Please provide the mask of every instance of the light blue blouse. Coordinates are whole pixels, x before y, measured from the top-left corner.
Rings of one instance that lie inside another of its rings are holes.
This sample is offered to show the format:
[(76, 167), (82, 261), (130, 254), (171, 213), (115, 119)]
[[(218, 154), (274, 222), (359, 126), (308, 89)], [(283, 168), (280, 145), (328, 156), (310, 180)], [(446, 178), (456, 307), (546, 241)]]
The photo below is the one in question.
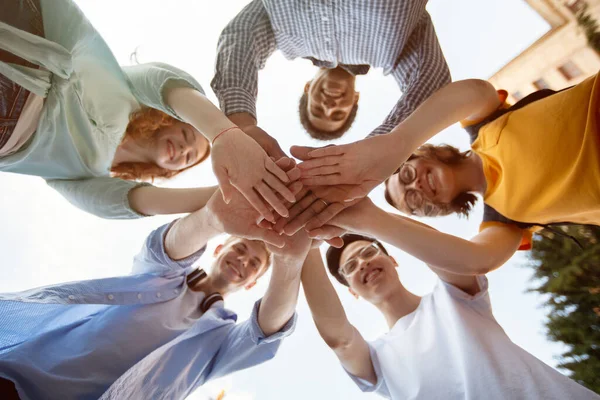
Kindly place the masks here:
[(129, 207), (127, 193), (141, 183), (110, 179), (109, 172), (116, 149), (123, 137), (131, 113), (139, 109), (142, 105), (158, 109), (176, 118), (175, 112), (165, 103), (162, 95), (165, 89), (173, 87), (190, 87), (204, 93), (199, 83), (187, 73), (166, 64), (152, 63), (128, 67), (120, 67), (108, 46), (79, 9), (71, 0), (41, 0), (45, 39), (0, 22), (0, 48), (19, 56), (41, 67), (33, 69), (0, 61), (0, 73), (32, 92), (45, 98), (41, 118), (35, 133), (18, 153), (0, 158), (0, 170), (40, 176), (72, 203), (89, 212), (105, 218), (136, 218), (141, 216)]
[(237, 315), (224, 308), (222, 301), (216, 303), (204, 314), (190, 306), (194, 299), (204, 298), (204, 293), (189, 292), (185, 277), (194, 270), (192, 266), (205, 249), (183, 260), (173, 261), (165, 253), (163, 243), (169, 225), (164, 225), (149, 236), (142, 251), (135, 259), (133, 269), (135, 275), (55, 285), (12, 294), (0, 294), (0, 376), (14, 381), (21, 399), (182, 399), (207, 381), (267, 361), (274, 356), (283, 338), (291, 333), (295, 325), (295, 315), (281, 331), (265, 338), (257, 319), (260, 300), (255, 304), (251, 319), (236, 325)]

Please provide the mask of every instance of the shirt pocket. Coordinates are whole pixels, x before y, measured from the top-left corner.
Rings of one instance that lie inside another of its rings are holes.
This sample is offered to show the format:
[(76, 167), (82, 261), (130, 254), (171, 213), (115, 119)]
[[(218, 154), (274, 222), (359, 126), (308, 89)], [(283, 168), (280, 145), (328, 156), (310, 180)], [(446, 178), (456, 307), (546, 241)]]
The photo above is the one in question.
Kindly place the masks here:
[(509, 120), (511, 112), (503, 115), (480, 128), (477, 139), (473, 142), (472, 147), (475, 150), (483, 151), (492, 149), (498, 145)]

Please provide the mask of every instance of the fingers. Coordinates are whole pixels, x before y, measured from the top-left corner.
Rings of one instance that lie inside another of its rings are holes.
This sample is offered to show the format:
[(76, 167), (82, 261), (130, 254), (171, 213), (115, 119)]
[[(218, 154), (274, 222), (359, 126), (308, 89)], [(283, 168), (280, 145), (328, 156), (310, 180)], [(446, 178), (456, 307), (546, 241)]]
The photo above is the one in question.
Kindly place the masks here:
[(337, 165), (333, 166), (321, 166), (306, 170), (307, 169), (302, 169), (301, 172), (302, 177), (307, 178), (309, 177), (322, 176), (338, 174), (339, 175), (341, 171), (340, 166)]
[(331, 246), (336, 248), (340, 248), (343, 247), (344, 243), (343, 239), (340, 237), (335, 237), (337, 238), (330, 239), (326, 239), (325, 242), (326, 242)]
[(276, 247), (280, 248), (284, 247), (285, 243), (285, 239), (277, 233), (272, 230), (268, 229), (264, 229), (256, 226), (250, 228), (249, 237), (255, 240), (261, 240)]
[(296, 217), (284, 226), (284, 232), (288, 235), (292, 235), (296, 233), (305, 226), (305, 225), (311, 218), (320, 213), (327, 207), (325, 203), (317, 199), (307, 208)]
[(293, 168), (286, 172), (290, 181), (295, 181), (299, 179), (300, 179), (301, 175), (302, 174), (300, 169), (296, 167), (294, 168)]
[(295, 161), (292, 159), (285, 156), (278, 159), (274, 157), (271, 156), (270, 159), (275, 162), (276, 165), (283, 170), (287, 172), (288, 168), (292, 167), (295, 165)]
[(301, 182), (305, 185), (310, 186), (324, 186), (339, 185), (344, 183), (341, 178), (340, 173), (331, 175), (301, 178)]
[[(275, 176), (268, 174), (263, 181), (271, 188), (282, 196), (286, 200), (290, 202), (295, 202), (295, 196), (291, 190), (279, 180)], [(273, 205), (268, 199), (266, 200)], [(276, 209), (278, 212), (280, 211)], [(279, 213), (282, 215), (284, 214)]]
[(305, 170), (313, 169), (314, 168), (324, 166), (331, 166), (336, 165), (340, 162), (340, 158), (336, 156), (329, 156), (331, 157), (326, 157), (311, 159), (304, 161), (298, 165), (300, 169)]
[(273, 228), (275, 231), (280, 233), (284, 232), (284, 227), (297, 216), (310, 206), (317, 198), (307, 190), (303, 189), (299, 194), (300, 201), (296, 202), (296, 204), (288, 210), (289, 214), (288, 218), (282, 218), (277, 221)]
[[(264, 182), (259, 182), (255, 187), (256, 191), (262, 196), (273, 209), (282, 216), (286, 217), (289, 215), (287, 209), (283, 203), (276, 195), (268, 185)], [(288, 191), (291, 196), (294, 197), (292, 193), (286, 188), (284, 190)], [(268, 221), (274, 222), (274, 220), (270, 220)]]
[(331, 145), (320, 148), (315, 149), (309, 152), (308, 155), (310, 158), (314, 158), (332, 156), (337, 156), (345, 154), (345, 150), (346, 146), (345, 145), (339, 146)]
[(249, 203), (256, 209), (263, 218), (273, 223), (275, 222), (273, 214), (263, 202), (252, 187), (248, 190), (241, 191), (241, 192)]
[(234, 190), (236, 190), (230, 183), (228, 174), (224, 168), (218, 167), (213, 170), (218, 181), (220, 189), (222, 194), (223, 200), (226, 204), (229, 204)]
[(273, 142), (269, 147), (267, 151), (268, 155), (275, 158), (276, 159), (280, 159), (284, 157), (287, 157), (279, 145), (277, 141), (273, 140)]
[(323, 211), (316, 215), (307, 222), (305, 226), (306, 231), (310, 231), (316, 229), (324, 225), (332, 219), (338, 214), (345, 209), (345, 205), (341, 203), (334, 203), (326, 207)]
[(292, 146), (290, 149), (292, 156), (298, 159), (303, 160), (308, 160), (310, 159), (309, 152), (310, 152), (316, 149), (314, 147), (300, 146)]
[(270, 159), (269, 158), (265, 158), (265, 168), (283, 182), (289, 182), (289, 181), (287, 174), (281, 168), (277, 166), (277, 164)]
[(346, 231), (342, 228), (330, 225), (326, 225), (319, 228), (312, 230), (308, 232), (309, 237), (314, 239), (325, 240), (331, 240), (342, 236)]

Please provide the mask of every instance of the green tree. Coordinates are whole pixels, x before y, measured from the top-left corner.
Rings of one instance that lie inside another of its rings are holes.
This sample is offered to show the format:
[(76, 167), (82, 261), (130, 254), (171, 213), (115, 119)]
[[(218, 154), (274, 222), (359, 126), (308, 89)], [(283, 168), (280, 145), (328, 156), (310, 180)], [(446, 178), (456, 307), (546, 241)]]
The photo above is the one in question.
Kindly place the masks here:
[(600, 53), (600, 36), (599, 27), (597, 22), (591, 15), (588, 11), (588, 3), (583, 3), (583, 4), (576, 14), (577, 23), (583, 30), (588, 42), (589, 46), (593, 48), (596, 52)]
[(576, 238), (582, 244), (583, 250), (570, 238), (552, 232), (548, 232), (536, 239), (530, 256), (531, 264), (535, 269), (532, 291), (545, 295), (548, 312), (546, 326), (549, 339), (562, 342), (568, 346), (569, 350), (560, 356), (558, 367), (564, 370), (574, 380), (600, 394), (600, 227), (580, 226), (569, 226), (558, 228), (563, 232)]

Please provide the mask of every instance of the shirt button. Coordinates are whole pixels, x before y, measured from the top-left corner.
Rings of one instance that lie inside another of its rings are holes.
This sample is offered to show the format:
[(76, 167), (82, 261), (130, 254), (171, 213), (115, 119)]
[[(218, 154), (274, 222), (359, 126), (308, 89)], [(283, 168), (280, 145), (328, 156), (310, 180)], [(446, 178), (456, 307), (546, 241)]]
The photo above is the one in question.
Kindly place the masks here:
[(142, 299), (142, 294), (140, 293), (138, 293), (137, 296), (138, 299)]
[(325, 16), (323, 18), (322, 16), (322, 21), (325, 22), (329, 21), (329, 18)]
[(109, 300), (113, 300), (114, 299), (114, 295), (110, 294), (107, 296)]
[(177, 289), (176, 288), (173, 292), (175, 293), (173, 294), (179, 294), (179, 290)]
[(75, 296), (74, 295), (70, 295), (68, 296), (69, 300), (74, 300), (75, 298)]
[(157, 292), (156, 295), (157, 298), (160, 298), (161, 297), (161, 293), (159, 292)]
[(324, 41), (325, 43), (329, 43), (330, 42), (330, 38), (326, 37), (325, 36)]

